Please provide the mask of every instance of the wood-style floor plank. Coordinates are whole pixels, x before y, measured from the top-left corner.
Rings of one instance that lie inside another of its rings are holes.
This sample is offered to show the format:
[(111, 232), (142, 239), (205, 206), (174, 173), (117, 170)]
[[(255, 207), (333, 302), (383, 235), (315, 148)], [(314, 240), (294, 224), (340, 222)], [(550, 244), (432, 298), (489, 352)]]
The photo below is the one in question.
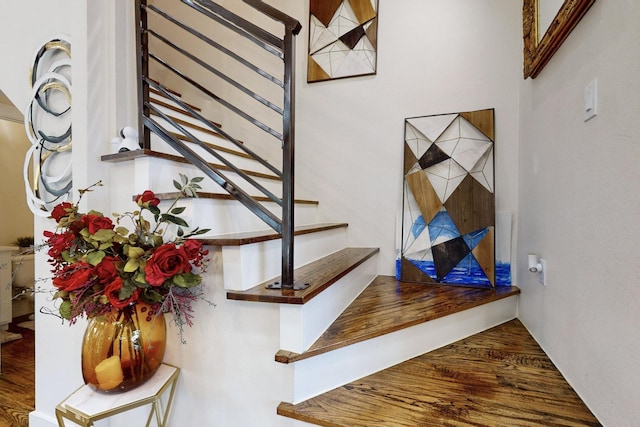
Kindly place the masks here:
[(1, 353), (0, 394), (0, 427), (27, 427), (29, 415), (35, 408), (35, 341), (34, 332), (28, 329), (13, 327), (9, 330), (22, 334), (23, 338), (2, 345)]
[(290, 363), (340, 348), (349, 345), (443, 317), (484, 304), (519, 294), (520, 290), (516, 287), (501, 287), (490, 289), (398, 282), (393, 276), (378, 276), (335, 321), (327, 330), (308, 350), (301, 354), (282, 350), (276, 354), (276, 361), (283, 363)]
[(496, 327), (351, 383), (296, 405), (282, 403), (278, 408), (278, 414), (322, 426), (331, 427), (372, 427), (487, 426), (599, 426), (600, 424), (520, 322), (516, 319)]

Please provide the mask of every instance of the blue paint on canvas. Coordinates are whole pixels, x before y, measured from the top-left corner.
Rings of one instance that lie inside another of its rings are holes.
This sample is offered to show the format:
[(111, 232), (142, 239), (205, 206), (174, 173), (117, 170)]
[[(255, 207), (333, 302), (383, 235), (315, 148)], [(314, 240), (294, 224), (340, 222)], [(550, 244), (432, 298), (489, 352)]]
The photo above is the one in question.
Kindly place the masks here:
[(496, 286), (511, 286), (512, 282), (511, 281), (511, 266), (510, 262), (497, 262), (495, 267), (496, 273)]
[(488, 228), (483, 229), (464, 235), (463, 237), (469, 249), (473, 250), (478, 244), (486, 235), (490, 231), (491, 227), (486, 227)]
[(423, 216), (421, 214), (414, 222), (412, 225), (411, 232), (415, 240), (423, 231), (427, 226), (426, 221), (425, 221)]
[(446, 241), (454, 239), (460, 236), (460, 233), (449, 214), (446, 210), (440, 210), (429, 224), (429, 233), (432, 244), (438, 239), (441, 241)]
[[(483, 271), (477, 271), (481, 269), (476, 262), (471, 271), (467, 267), (461, 266), (458, 270), (458, 266), (455, 270), (445, 277), (442, 283), (457, 285), (484, 287), (491, 286)], [(495, 264), (496, 286), (511, 286), (511, 272), (510, 263), (506, 262), (499, 262)], [(435, 280), (437, 277), (433, 261), (408, 260), (414, 265), (423, 272)], [(400, 280), (402, 264), (399, 257), (396, 261), (396, 280)], [(471, 275), (478, 278), (484, 277), (484, 281), (480, 279), (475, 283), (467, 277), (462, 278), (462, 273)]]

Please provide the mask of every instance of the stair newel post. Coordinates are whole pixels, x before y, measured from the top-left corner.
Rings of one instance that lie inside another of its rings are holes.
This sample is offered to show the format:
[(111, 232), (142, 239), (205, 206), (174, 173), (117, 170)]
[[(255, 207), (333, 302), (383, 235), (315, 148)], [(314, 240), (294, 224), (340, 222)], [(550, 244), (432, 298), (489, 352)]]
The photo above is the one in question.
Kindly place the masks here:
[(148, 76), (149, 72), (149, 67), (147, 21), (147, 0), (135, 0), (136, 25), (138, 26), (136, 33), (136, 57), (137, 79), (137, 97), (139, 117), (138, 118), (138, 129), (139, 141), (143, 149), (150, 149), (150, 131), (144, 124), (144, 117), (148, 117), (150, 113), (148, 105), (149, 99), (149, 87), (145, 80)]
[(287, 26), (284, 39), (284, 103), (283, 126), (283, 192), (282, 211), (282, 280), (281, 285), (283, 290), (294, 290), (294, 279), (293, 275), (294, 267), (294, 195), (295, 127), (295, 46), (294, 29)]

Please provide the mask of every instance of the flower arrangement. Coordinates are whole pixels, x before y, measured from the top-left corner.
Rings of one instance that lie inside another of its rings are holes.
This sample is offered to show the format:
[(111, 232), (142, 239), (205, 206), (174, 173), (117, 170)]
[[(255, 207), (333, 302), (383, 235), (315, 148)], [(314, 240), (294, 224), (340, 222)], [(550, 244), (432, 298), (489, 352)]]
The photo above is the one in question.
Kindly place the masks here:
[[(193, 326), (193, 304), (201, 295), (201, 275), (206, 269), (206, 257), (208, 253), (200, 242), (190, 238), (210, 231), (198, 228), (185, 232), (188, 225), (180, 216), (185, 208), (176, 206), (179, 199), (186, 196), (197, 197), (198, 184), (203, 178), (197, 177), (190, 180), (180, 173), (180, 181), (173, 180), (174, 185), (180, 192), (166, 212), (161, 212), (158, 206), (160, 201), (152, 191), (148, 190), (134, 198), (138, 210), (114, 215), (114, 219), (105, 216), (100, 212), (92, 210), (86, 213), (79, 212), (78, 207), (83, 195), (96, 186), (102, 186), (101, 182), (80, 191), (80, 197), (75, 204), (64, 202), (56, 205), (50, 215), (58, 223), (55, 232), (45, 231), (45, 244), (48, 248), (49, 262), (52, 266), (53, 284), (56, 290), (53, 298), (61, 300), (58, 310), (61, 317), (73, 324), (80, 317), (85, 316), (90, 319), (141, 301), (151, 306), (146, 312), (148, 320), (161, 313), (171, 313), (181, 332), (183, 325)], [(167, 240), (167, 230), (172, 227), (176, 236)], [(125, 226), (126, 222), (134, 226), (131, 231)]]

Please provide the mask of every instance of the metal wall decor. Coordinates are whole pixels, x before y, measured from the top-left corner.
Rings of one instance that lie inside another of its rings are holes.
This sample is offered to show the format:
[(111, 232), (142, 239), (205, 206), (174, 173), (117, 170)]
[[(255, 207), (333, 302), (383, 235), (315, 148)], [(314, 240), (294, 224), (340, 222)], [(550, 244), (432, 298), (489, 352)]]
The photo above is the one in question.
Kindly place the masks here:
[[(32, 94), (25, 116), (26, 133), (32, 144), (26, 155), (23, 170), (27, 200), (30, 209), (36, 215), (45, 217), (56, 204), (70, 198), (72, 183), (71, 144), (72, 146), (71, 107), (71, 44), (67, 35), (52, 38), (40, 46), (35, 52), (31, 76)], [(29, 173), (31, 164), (33, 176), (30, 180)]]
[(487, 110), (411, 118), (405, 119), (404, 169), (404, 190), (401, 249), (397, 267), (398, 279), (409, 282), (438, 283), (479, 287), (494, 287), (505, 283), (496, 272), (495, 251), (494, 152), (494, 110)]
[(378, 0), (310, 0), (309, 46), (307, 82), (315, 82), (341, 78), (375, 74), (377, 65), (377, 46)]

